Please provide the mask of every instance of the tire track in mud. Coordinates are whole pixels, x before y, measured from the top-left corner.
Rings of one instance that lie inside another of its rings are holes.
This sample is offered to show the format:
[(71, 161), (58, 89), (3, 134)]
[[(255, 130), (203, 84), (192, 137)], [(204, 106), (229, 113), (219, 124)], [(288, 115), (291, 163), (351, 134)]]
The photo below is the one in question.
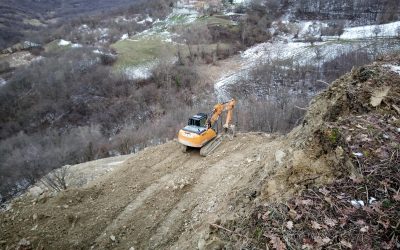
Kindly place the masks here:
[[(237, 199), (239, 195), (248, 194), (260, 188), (259, 178), (268, 174), (271, 169), (270, 161), (274, 158), (272, 154), (265, 153), (273, 149), (276, 145), (269, 140), (265, 140), (260, 138), (253, 139), (253, 143), (245, 142), (239, 142), (239, 145), (230, 145), (226, 148), (238, 148), (237, 152), (241, 155), (237, 159), (235, 154), (229, 154), (224, 158), (228, 159), (216, 164), (218, 165), (222, 164), (223, 169), (222, 173), (219, 177), (219, 181), (212, 186), (206, 188), (210, 190), (205, 194), (198, 193), (194, 194), (201, 200), (198, 203), (203, 205), (196, 207), (185, 216), (188, 216), (187, 221), (190, 221), (184, 230), (174, 238), (166, 239), (165, 244), (160, 248), (167, 249), (193, 249), (198, 247), (199, 240), (203, 238), (207, 232), (210, 223), (214, 223), (222, 218), (232, 217), (232, 211), (235, 205), (232, 201)], [(208, 169), (212, 172), (214, 167)], [(257, 139), (259, 143), (254, 143)]]
[[(159, 192), (154, 192), (152, 197), (149, 197), (148, 202), (138, 209), (133, 217), (130, 221), (126, 221), (126, 224), (131, 224), (133, 229), (140, 228), (140, 231), (134, 230), (124, 235), (130, 242), (128, 245), (122, 242), (117, 247), (121, 249), (125, 249), (133, 246), (140, 249), (167, 249), (177, 242), (185, 230), (191, 230), (197, 224), (202, 223), (209, 216), (216, 212), (220, 205), (232, 191), (235, 187), (244, 185), (248, 182), (240, 183), (243, 179), (243, 175), (252, 175), (261, 167), (261, 163), (250, 169), (245, 167), (246, 163), (255, 151), (254, 147), (249, 147), (249, 143), (225, 142), (220, 148), (230, 148), (234, 150), (228, 152), (217, 150), (211, 157), (201, 158), (192, 158), (183, 164), (181, 168), (178, 168), (172, 176), (179, 179), (184, 177), (193, 179), (188, 187), (171, 192), (160, 187)], [(181, 249), (178, 245), (175, 249)], [(130, 229), (123, 229), (127, 231)]]
[[(195, 249), (200, 235), (207, 226), (222, 214), (229, 212), (230, 200), (238, 190), (244, 188), (250, 183), (249, 176), (260, 169), (260, 163), (254, 164), (254, 154), (260, 151), (271, 140), (257, 134), (242, 134), (231, 141), (226, 140), (209, 156), (201, 157), (197, 149), (186, 154), (182, 153), (177, 142), (171, 142), (147, 149), (127, 159), (122, 166), (110, 173), (97, 179), (84, 188), (67, 190), (54, 197), (49, 197), (45, 203), (18, 207), (18, 211), (25, 220), (17, 224), (7, 224), (14, 229), (7, 236), (18, 242), (18, 237), (11, 233), (16, 232), (25, 236), (39, 237), (42, 245), (60, 249), (92, 248), (97, 249), (159, 249)], [(41, 217), (40, 221), (32, 221), (32, 208)], [(37, 223), (40, 232), (31, 230)], [(253, 163), (249, 163), (249, 158), (253, 158)], [(46, 231), (45, 235), (38, 234)]]
[[(172, 242), (174, 238), (179, 238), (180, 231), (184, 226), (185, 221), (189, 221), (191, 218), (191, 213), (195, 208), (201, 204), (209, 204), (215, 198), (212, 196), (204, 197), (209, 191), (215, 189), (216, 185), (223, 179), (223, 176), (226, 176), (227, 172), (231, 172), (234, 163), (243, 160), (244, 156), (238, 154), (235, 155), (227, 161), (223, 159), (219, 160), (217, 163), (206, 169), (198, 179), (198, 184), (193, 187), (190, 192), (186, 192), (160, 225), (158, 227), (154, 234), (149, 241), (149, 249), (155, 249), (166, 248), (169, 242)], [(230, 186), (225, 186), (225, 192)], [(236, 181), (231, 181), (232, 186)]]
[[(136, 230), (131, 231), (137, 231), (137, 228), (141, 228), (139, 235), (133, 235), (130, 239), (140, 236), (146, 231), (150, 229), (148, 225), (153, 219), (156, 224), (155, 218), (151, 219), (148, 215), (154, 210), (155, 199), (159, 196), (163, 198), (171, 196), (170, 191), (166, 190), (164, 189), (175, 180), (185, 178), (191, 175), (192, 180), (204, 166), (198, 166), (202, 165), (204, 158), (199, 156), (198, 152), (194, 151), (189, 154), (184, 154), (180, 152), (178, 144), (170, 144), (169, 146), (174, 148), (173, 153), (168, 153), (166, 158), (152, 166), (149, 166), (148, 174), (158, 176), (156, 179), (152, 178), (144, 181), (138, 185), (144, 185), (144, 189), (129, 201), (125, 207), (102, 232), (95, 240), (95, 246), (105, 247), (109, 245), (111, 235), (127, 235), (127, 225), (132, 225)], [(173, 204), (165, 204), (162, 210), (170, 210), (169, 206), (173, 207)], [(170, 199), (170, 203), (180, 196), (174, 196), (175, 199)], [(141, 179), (146, 179), (145, 176), (141, 176)], [(168, 191), (167, 194), (161, 195), (166, 191)], [(121, 244), (117, 247), (120, 247), (124, 244)], [(179, 189), (178, 193), (182, 193)], [(182, 163), (177, 165), (177, 162)], [(144, 217), (148, 219), (143, 220)]]
[[(201, 162), (202, 157), (196, 156), (196, 152), (193, 152), (189, 155), (185, 155), (179, 151), (178, 145), (171, 145), (175, 149), (172, 154), (168, 154), (168, 157), (152, 166), (148, 166), (147, 175), (150, 175), (150, 180), (143, 183), (139, 183), (136, 185), (146, 185), (145, 188), (129, 201), (125, 207), (102, 232), (95, 240), (95, 246), (106, 247), (110, 242), (110, 236), (119, 234), (120, 231), (126, 230), (127, 225), (132, 225), (131, 220), (136, 222), (141, 221), (139, 217), (144, 217), (142, 216), (138, 216), (140, 213), (139, 209), (146, 206), (153, 197), (157, 197), (173, 179), (177, 179), (179, 172), (183, 172), (188, 171), (184, 167), (186, 162), (200, 162), (197, 164), (186, 164), (192, 167), (189, 169), (195, 169)], [(144, 180), (148, 178), (141, 173), (140, 180)], [(147, 212), (153, 209), (149, 208), (144, 210)], [(177, 161), (183, 164), (178, 166)], [(140, 225), (136, 228), (142, 228)]]

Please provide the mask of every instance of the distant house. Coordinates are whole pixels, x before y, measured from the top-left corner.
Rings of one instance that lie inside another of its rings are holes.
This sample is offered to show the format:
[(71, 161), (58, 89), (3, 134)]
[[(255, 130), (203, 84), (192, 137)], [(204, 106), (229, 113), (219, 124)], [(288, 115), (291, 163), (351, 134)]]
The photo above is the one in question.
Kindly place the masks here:
[(199, 2), (199, 6), (201, 10), (209, 13), (216, 12), (218, 12), (222, 10), (222, 2), (219, 0), (205, 0), (203, 1), (197, 1)]
[(182, 8), (192, 9), (198, 11), (196, 12), (205, 13), (216, 12), (221, 11), (222, 7), (222, 1), (220, 0), (181, 0), (177, 2), (177, 7)]

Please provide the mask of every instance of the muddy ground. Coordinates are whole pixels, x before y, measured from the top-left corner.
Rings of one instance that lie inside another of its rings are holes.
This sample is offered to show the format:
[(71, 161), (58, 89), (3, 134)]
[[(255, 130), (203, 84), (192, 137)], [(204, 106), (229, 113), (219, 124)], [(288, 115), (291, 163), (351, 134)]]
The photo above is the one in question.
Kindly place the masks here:
[(55, 249), (97, 248), (138, 249), (148, 248), (152, 249), (171, 248), (179, 249), (196, 247), (203, 237), (202, 232), (212, 223), (222, 217), (235, 216), (229, 212), (234, 210), (229, 201), (239, 194), (249, 202), (254, 192), (259, 192), (257, 187), (262, 176), (267, 176), (273, 169), (275, 158), (274, 152), (283, 143), (279, 140), (272, 140), (269, 134), (240, 134), (233, 140), (226, 139), (223, 143), (212, 155), (201, 157), (197, 149), (185, 154), (181, 152), (179, 144), (175, 141), (159, 146), (149, 148), (128, 159), (112, 172), (92, 182), (83, 189), (69, 189), (51, 198), (45, 193), (36, 198), (28, 195), (22, 197), (12, 205), (11, 210), (1, 214), (2, 232), (0, 239), (2, 248), (15, 246), (23, 239), (28, 240), (33, 248), (40, 247)]

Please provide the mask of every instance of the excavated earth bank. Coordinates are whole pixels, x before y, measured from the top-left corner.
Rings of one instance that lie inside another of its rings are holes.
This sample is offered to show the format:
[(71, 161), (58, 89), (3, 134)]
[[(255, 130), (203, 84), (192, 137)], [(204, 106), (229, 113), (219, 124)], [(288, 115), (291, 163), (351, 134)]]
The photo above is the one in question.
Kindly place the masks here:
[[(0, 212), (1, 229), (0, 240), (1, 249), (19, 248), (24, 249), (143, 249), (213, 249), (223, 247), (225, 243), (212, 237), (210, 225), (237, 221), (249, 214), (249, 208), (270, 202), (285, 201), (306, 187), (331, 183), (335, 178), (355, 172), (349, 155), (345, 153), (334, 130), (329, 127), (329, 122), (340, 120), (350, 115), (361, 114), (380, 108), (398, 117), (399, 97), (399, 58), (377, 62), (370, 66), (357, 69), (337, 80), (324, 92), (313, 100), (303, 123), (287, 135), (283, 136), (260, 133), (240, 133), (232, 140), (226, 139), (217, 150), (207, 157), (200, 157), (198, 150), (182, 153), (177, 142), (172, 141), (162, 145), (148, 148), (134, 155), (114, 159), (115, 165), (111, 171), (81, 186), (72, 186), (65, 191), (57, 193), (44, 192), (40, 194), (30, 192), (14, 200), (6, 211)], [(382, 81), (369, 81), (377, 76)], [(85, 168), (84, 174), (90, 173), (90, 169)], [(88, 164), (86, 166), (95, 167), (96, 163)]]

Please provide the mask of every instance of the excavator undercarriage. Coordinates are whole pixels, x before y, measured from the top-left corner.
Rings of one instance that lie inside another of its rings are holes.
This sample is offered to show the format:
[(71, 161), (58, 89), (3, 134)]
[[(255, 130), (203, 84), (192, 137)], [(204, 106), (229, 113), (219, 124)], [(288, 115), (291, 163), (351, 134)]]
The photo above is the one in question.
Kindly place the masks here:
[(235, 135), (235, 127), (234, 125), (230, 125), (228, 128), (224, 128), (224, 130), (223, 134), (220, 134), (215, 138), (210, 141), (200, 149), (200, 155), (202, 156), (206, 156), (210, 154), (212, 152), (227, 138), (229, 138), (229, 140), (232, 140)]

